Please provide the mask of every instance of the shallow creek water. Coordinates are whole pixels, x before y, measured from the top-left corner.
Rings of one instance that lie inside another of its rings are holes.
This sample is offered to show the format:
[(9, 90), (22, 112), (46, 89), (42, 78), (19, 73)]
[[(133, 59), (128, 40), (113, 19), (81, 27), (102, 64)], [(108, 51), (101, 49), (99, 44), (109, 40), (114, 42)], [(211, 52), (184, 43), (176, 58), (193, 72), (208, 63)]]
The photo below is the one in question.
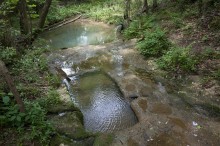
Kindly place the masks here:
[(92, 72), (94, 73), (89, 73), (81, 76), (77, 81), (77, 82), (73, 87), (73, 91), (72, 98), (75, 98), (75, 104), (79, 106), (84, 116), (84, 125), (87, 130), (97, 132), (110, 132), (120, 130), (134, 125), (137, 121), (135, 116), (133, 112), (130, 107), (129, 103), (125, 100), (122, 94), (116, 85), (106, 74), (99, 72)]
[[(82, 112), (84, 116), (84, 124), (85, 128), (89, 131), (96, 132), (111, 132), (121, 130), (128, 127), (132, 126), (138, 121), (128, 101), (127, 102), (117, 85), (105, 72), (95, 70), (91, 72), (87, 73), (86, 69), (99, 68), (102, 70), (104, 68), (109, 68), (108, 63), (104, 66), (98, 65), (97, 66), (98, 58), (94, 59), (83, 64), (84, 63), (79, 62), (81, 65), (75, 63), (78, 57), (70, 57), (63, 60), (55, 59), (61, 65), (62, 69), (71, 79), (71, 83), (65, 82), (68, 87), (69, 92), (72, 99), (75, 105), (79, 107)], [(114, 29), (110, 27), (104, 25), (88, 24), (88, 22), (79, 22), (75, 22), (51, 31), (46, 32), (41, 36), (49, 41), (50, 47), (55, 48), (72, 47), (79, 46), (96, 45), (111, 41), (115, 39)], [(112, 57), (114, 60), (116, 67), (120, 71), (121, 62), (120, 57), (116, 55)], [(88, 51), (80, 51), (81, 53), (86, 55), (84, 59), (90, 58), (94, 54), (87, 50)], [(78, 72), (86, 72), (82, 75), (77, 75)], [(83, 57), (80, 58), (83, 60)]]
[(114, 31), (105, 25), (98, 25), (100, 26), (95, 25), (97, 23), (94, 23), (93, 21), (94, 25), (90, 25), (93, 22), (77, 21), (76, 22), (67, 24), (65, 26), (50, 30), (43, 33), (40, 37), (46, 40), (49, 46), (50, 45), (52, 48), (56, 49), (61, 48), (65, 48), (78, 46), (93, 45), (101, 44), (112, 41), (114, 38)]
[[(215, 120), (218, 116), (212, 119), (202, 112), (203, 110), (196, 110), (193, 102), (202, 97), (196, 97), (193, 93), (194, 91), (189, 92), (182, 87), (180, 82), (176, 81), (171, 86), (171, 81), (164, 78), (156, 69), (151, 60), (148, 61), (140, 55), (134, 47), (134, 43), (128, 41), (127, 43), (115, 41), (105, 44), (115, 39), (114, 29), (113, 28), (103, 24), (85, 21), (78, 21), (44, 33), (42, 37), (46, 39), (53, 49), (68, 47), (62, 50), (55, 50), (49, 57), (50, 67), (59, 66), (70, 77), (71, 82), (65, 81), (72, 100), (81, 110), (84, 116), (84, 126), (88, 131), (97, 132), (114, 132), (115, 136), (113, 143), (117, 146), (128, 145), (150, 145), (173, 146), (180, 145), (189, 146), (193, 145), (204, 146), (209, 145), (218, 146), (220, 143), (220, 126), (219, 121)], [(192, 81), (187, 81), (187, 84), (190, 85)], [(132, 108), (130, 107), (131, 102)], [(176, 86), (179, 88), (174, 88)]]

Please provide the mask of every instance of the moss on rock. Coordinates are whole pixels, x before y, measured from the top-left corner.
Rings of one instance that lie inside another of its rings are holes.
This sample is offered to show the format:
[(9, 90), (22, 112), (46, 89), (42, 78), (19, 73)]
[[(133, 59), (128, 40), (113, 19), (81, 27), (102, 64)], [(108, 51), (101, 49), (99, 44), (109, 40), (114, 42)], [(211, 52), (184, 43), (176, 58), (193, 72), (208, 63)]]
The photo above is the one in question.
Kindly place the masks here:
[(54, 126), (57, 132), (62, 135), (65, 135), (70, 138), (73, 139), (77, 140), (86, 138), (90, 136), (91, 136), (91, 134), (86, 132), (83, 126), (83, 122), (81, 114), (81, 112), (77, 111), (73, 112), (66, 112), (62, 114), (58, 115), (51, 115), (48, 117), (51, 122)]
[(73, 140), (65, 136), (57, 135), (55, 136), (51, 139), (51, 141), (50, 146), (62, 146), (60, 145), (65, 146), (90, 146), (92, 145), (94, 141), (94, 137), (87, 138), (82, 140), (76, 141), (77, 140)]
[(112, 143), (113, 139), (113, 134), (101, 134), (97, 136), (94, 142), (93, 146), (108, 146)]
[(73, 103), (57, 103), (59, 104), (52, 105), (48, 105), (46, 108), (46, 109), (48, 112), (49, 113), (57, 113), (71, 111), (79, 111), (80, 113), (80, 110), (76, 107), (75, 107)]

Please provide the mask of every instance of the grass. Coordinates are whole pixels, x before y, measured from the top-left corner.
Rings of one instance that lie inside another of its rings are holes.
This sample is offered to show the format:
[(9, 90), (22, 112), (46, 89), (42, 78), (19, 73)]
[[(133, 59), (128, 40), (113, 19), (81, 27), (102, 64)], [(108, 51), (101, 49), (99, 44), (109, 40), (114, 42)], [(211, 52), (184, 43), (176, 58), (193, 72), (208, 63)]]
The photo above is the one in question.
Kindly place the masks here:
[(191, 72), (196, 71), (196, 66), (198, 63), (198, 61), (194, 55), (190, 53), (191, 48), (189, 47), (184, 48), (180, 47), (173, 47), (162, 56), (158, 61), (159, 67), (166, 70), (170, 72), (182, 73), (187, 72)]
[(121, 22), (123, 17), (123, 5), (122, 1), (116, 1), (110, 0), (112, 1), (103, 0), (105, 1), (98, 0), (97, 1), (88, 3), (81, 3), (75, 4), (77, 3), (72, 3), (67, 6), (61, 6), (56, 3), (53, 3), (53, 4), (50, 11), (48, 15), (48, 20), (49, 24), (57, 22), (65, 19), (66, 18), (79, 14), (81, 14), (92, 19), (98, 21), (102, 21), (111, 24), (116, 24)]
[(114, 137), (113, 138), (113, 134), (99, 134), (96, 138), (93, 145), (96, 146), (107, 146), (111, 145), (112, 142)]
[(166, 53), (166, 52), (169, 48), (170, 47), (170, 43), (166, 36), (164, 31), (158, 28), (154, 30), (146, 31), (144, 33), (144, 39), (140, 41), (137, 43), (137, 47), (141, 54), (145, 56), (146, 57), (159, 57)]

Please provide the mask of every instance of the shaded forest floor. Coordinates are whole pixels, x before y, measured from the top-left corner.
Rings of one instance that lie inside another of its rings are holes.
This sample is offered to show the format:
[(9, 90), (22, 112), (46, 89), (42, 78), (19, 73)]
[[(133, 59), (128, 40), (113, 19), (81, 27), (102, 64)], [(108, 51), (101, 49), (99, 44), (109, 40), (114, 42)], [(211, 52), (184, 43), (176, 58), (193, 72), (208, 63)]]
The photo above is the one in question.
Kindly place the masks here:
[(176, 44), (182, 47), (186, 47), (190, 46), (192, 53), (200, 57), (200, 61), (196, 67), (196, 71), (186, 75), (193, 81), (191, 86), (192, 90), (197, 89), (202, 95), (211, 97), (215, 96), (215, 99), (219, 107), (220, 89), (220, 24), (220, 10), (215, 10), (206, 14), (205, 16), (199, 17), (193, 10), (192, 6), (185, 10), (187, 15), (182, 17), (182, 19), (176, 20), (175, 19), (165, 20), (161, 22), (161, 26), (169, 30), (168, 37), (172, 43)]

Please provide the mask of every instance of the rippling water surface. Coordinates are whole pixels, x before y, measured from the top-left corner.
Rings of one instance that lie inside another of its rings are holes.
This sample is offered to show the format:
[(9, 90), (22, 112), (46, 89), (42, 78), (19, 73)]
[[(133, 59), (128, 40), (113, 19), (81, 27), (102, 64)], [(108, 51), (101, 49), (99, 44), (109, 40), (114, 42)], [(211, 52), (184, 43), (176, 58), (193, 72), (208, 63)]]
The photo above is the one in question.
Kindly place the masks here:
[(137, 121), (136, 117), (129, 104), (124, 98), (116, 85), (108, 76), (103, 73), (97, 72), (99, 73), (90, 73), (81, 77), (73, 87), (73, 91), (74, 91), (73, 95), (77, 104), (81, 110), (84, 116), (84, 123), (85, 127), (88, 131), (99, 132), (111, 132), (123, 129), (134, 125)]
[[(129, 104), (125, 99), (119, 89), (119, 88), (111, 78), (106, 74), (102, 72), (97, 71), (79, 76), (74, 76), (78, 69), (79, 70), (83, 71), (81, 66), (77, 69), (73, 69), (73, 63), (67, 63), (70, 62), (77, 62), (76, 60), (80, 59), (80, 55), (72, 58), (67, 58), (68, 61), (64, 60), (60, 61), (62, 65), (61, 66), (64, 72), (65, 72), (69, 75), (73, 75), (71, 77), (72, 83), (70, 84), (66, 81), (70, 94), (71, 98), (75, 104), (75, 105), (79, 107), (83, 114), (84, 118), (84, 125), (87, 130), (93, 132), (112, 132), (127, 128), (134, 125), (137, 121), (137, 119)], [(101, 44), (115, 40), (115, 30), (111, 27), (98, 23), (91, 23), (84, 21), (76, 21), (76, 22), (65, 25), (56, 29), (45, 32), (41, 34), (41, 38), (44, 38), (53, 49), (68, 47), (80, 46), (93, 45)], [(85, 69), (90, 69), (95, 66), (104, 70), (107, 69), (108, 70), (116, 69), (119, 75), (123, 75), (122, 68), (122, 64), (123, 60), (122, 56), (118, 55), (118, 51), (113, 51), (112, 56), (106, 55), (100, 57), (95, 57), (85, 61), (86, 67)], [(81, 50), (81, 55), (84, 56), (83, 53), (87, 54), (91, 52)], [(75, 64), (76, 67), (80, 64)]]

